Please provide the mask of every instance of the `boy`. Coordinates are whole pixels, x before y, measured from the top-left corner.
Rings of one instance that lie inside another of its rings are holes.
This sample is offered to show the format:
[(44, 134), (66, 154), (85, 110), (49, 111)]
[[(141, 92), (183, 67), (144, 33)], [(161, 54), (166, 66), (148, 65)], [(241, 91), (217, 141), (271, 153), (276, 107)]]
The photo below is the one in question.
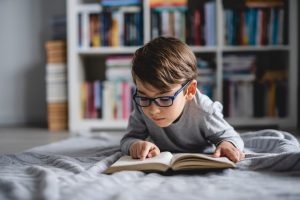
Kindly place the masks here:
[[(222, 111), (222, 105), (218, 102), (213, 102), (205, 95), (200, 93), (197, 89), (197, 83), (196, 79), (197, 75), (196, 59), (194, 54), (186, 44), (177, 39), (169, 37), (158, 37), (137, 50), (134, 55), (132, 63), (132, 77), (137, 89), (133, 97), (134, 103), (134, 109), (130, 116), (126, 134), (121, 141), (121, 149), (123, 153), (128, 154), (132, 157), (141, 159), (150, 158), (157, 155), (162, 151), (179, 152), (202, 152), (209, 147), (215, 145), (214, 157), (226, 156), (232, 161), (237, 162), (244, 158), (243, 148), (244, 146), (243, 142), (239, 135), (234, 130), (223, 118)], [(144, 140), (149, 137), (152, 142)]]

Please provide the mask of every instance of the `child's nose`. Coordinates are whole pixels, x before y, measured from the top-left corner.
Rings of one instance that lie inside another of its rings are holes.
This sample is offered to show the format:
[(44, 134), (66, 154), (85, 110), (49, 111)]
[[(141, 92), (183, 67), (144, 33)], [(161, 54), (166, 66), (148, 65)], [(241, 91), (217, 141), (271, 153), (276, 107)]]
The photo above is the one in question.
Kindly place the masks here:
[(148, 108), (149, 108), (150, 115), (151, 114), (153, 114), (151, 115), (156, 114), (160, 112), (160, 110), (159, 106), (154, 103), (156, 102), (152, 102)]

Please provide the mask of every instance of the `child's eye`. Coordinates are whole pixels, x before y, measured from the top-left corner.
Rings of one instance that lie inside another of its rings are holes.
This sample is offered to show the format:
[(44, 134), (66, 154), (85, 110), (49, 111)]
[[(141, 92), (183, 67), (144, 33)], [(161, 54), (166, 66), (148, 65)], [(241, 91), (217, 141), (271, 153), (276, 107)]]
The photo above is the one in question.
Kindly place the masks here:
[(140, 97), (140, 101), (148, 101), (148, 98), (146, 97)]
[(170, 99), (166, 97), (163, 97), (158, 99), (162, 102), (164, 102), (171, 100)]

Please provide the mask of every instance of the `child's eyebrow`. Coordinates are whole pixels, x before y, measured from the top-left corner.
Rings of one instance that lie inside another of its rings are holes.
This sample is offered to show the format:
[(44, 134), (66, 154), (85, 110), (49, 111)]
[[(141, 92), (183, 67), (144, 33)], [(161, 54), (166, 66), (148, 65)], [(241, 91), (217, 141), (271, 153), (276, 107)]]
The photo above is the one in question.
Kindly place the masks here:
[[(155, 96), (164, 94), (172, 91), (173, 90), (169, 90), (167, 91), (162, 91), (156, 94)], [(147, 96), (148, 95), (144, 92), (138, 89), (137, 88), (137, 92), (143, 95)]]

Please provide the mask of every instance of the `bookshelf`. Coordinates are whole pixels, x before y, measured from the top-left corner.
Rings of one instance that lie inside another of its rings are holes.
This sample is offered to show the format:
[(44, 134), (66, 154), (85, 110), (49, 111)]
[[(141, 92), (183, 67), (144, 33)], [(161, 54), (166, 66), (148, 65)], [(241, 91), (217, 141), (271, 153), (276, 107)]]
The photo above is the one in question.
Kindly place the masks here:
[[(199, 45), (189, 44), (191, 48), (197, 57), (203, 57), (214, 61), (213, 68), (214, 77), (213, 82), (214, 87), (213, 100), (217, 100), (223, 103), (226, 97), (226, 90), (224, 90), (225, 80), (224, 68), (223, 63), (227, 56), (234, 55), (254, 55), (258, 58), (268, 58), (272, 64), (272, 57), (281, 57), (284, 61), (284, 69), (287, 74), (286, 83), (287, 81), (285, 102), (286, 106), (286, 113), (283, 117), (263, 115), (258, 117), (250, 116), (238, 116), (234, 117), (225, 115), (228, 122), (235, 126), (268, 126), (291, 127), (296, 127), (297, 119), (297, 108), (298, 104), (297, 93), (297, 67), (298, 63), (297, 59), (298, 51), (297, 46), (298, 42), (297, 27), (297, 0), (286, 0), (285, 9), (286, 26), (284, 41), (280, 44), (248, 45), (242, 44), (228, 45), (226, 42), (224, 23), (224, 14), (226, 11), (222, 0), (215, 0), (215, 27), (216, 31), (215, 36), (215, 43), (212, 45)], [(86, 79), (86, 71), (85, 60), (91, 57), (96, 57), (103, 62), (108, 56), (132, 55), (140, 45), (134, 46), (118, 46), (112, 47), (108, 46), (102, 47), (83, 47), (78, 45), (78, 39), (79, 13), (98, 13), (103, 11), (98, 1), (88, 0), (67, 0), (68, 30), (68, 54), (69, 106), (69, 127), (71, 132), (81, 132), (95, 130), (121, 130), (126, 128), (127, 124), (127, 119), (111, 119), (87, 119), (82, 116), (81, 103), (81, 85)], [(142, 33), (143, 38), (142, 42), (143, 44), (151, 40), (151, 15), (152, 11), (150, 5), (149, 0), (143, 0), (141, 7), (143, 19)], [(99, 64), (99, 68), (105, 68), (105, 64)], [(203, 81), (200, 76), (199, 80)], [(101, 69), (102, 73), (105, 69)], [(249, 105), (241, 105), (246, 107)]]

